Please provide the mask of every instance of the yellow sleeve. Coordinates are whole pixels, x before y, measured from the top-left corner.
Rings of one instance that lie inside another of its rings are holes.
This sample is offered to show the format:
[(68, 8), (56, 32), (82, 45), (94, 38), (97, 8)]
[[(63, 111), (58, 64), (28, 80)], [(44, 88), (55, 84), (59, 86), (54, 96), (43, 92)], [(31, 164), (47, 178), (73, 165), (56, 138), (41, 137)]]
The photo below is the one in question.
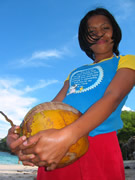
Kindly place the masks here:
[(69, 80), (70, 74), (72, 73), (70, 73), (66, 79), (65, 81)]
[(120, 56), (119, 64), (118, 65), (118, 69), (117, 70), (121, 68), (129, 68), (135, 70), (135, 55), (127, 55), (123, 56)]

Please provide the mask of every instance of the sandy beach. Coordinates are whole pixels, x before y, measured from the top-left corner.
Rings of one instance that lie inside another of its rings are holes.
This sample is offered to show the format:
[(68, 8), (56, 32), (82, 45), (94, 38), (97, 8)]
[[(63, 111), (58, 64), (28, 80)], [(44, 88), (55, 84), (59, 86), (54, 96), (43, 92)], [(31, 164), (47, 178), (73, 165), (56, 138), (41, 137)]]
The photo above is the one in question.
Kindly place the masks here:
[(126, 180), (135, 180), (135, 160), (126, 160), (128, 161), (124, 161), (125, 172)]
[[(37, 167), (33, 167), (20, 165), (0, 165), (0, 180), (28, 180), (26, 179), (31, 180), (36, 180), (37, 172)], [(125, 169), (126, 179), (127, 180), (135, 180), (135, 161), (127, 161), (125, 162), (124, 163), (124, 164), (127, 169)]]
[(26, 179), (31, 180), (36, 180), (37, 172), (37, 167), (33, 167), (20, 165), (0, 165), (0, 180), (28, 180)]

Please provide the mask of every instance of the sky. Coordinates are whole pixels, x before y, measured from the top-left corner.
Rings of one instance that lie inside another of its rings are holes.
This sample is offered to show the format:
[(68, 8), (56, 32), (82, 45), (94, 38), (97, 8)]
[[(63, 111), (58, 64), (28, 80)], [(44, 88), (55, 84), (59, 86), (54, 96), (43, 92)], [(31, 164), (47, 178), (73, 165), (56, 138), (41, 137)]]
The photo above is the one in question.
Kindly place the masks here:
[[(92, 60), (87, 57), (83, 51), (81, 51), (78, 42), (78, 29), (81, 18), (89, 11), (97, 7), (107, 8), (112, 13), (119, 24), (122, 30), (123, 37), (119, 47), (120, 52), (122, 55), (131, 54), (135, 55), (135, 50), (134, 46), (135, 38), (134, 32), (135, 26), (135, 20), (134, 16), (135, 2), (134, 0), (70, 0), (67, 1), (59, 0), (0, 0), (0, 111), (3, 111), (9, 118), (13, 120), (14, 124), (19, 125), (28, 111), (38, 104), (51, 101), (59, 91), (68, 75), (73, 69), (82, 65), (92, 63)], [(135, 88), (133, 88), (124, 107), (125, 110), (130, 110), (135, 111)], [(10, 129), (10, 124), (0, 115), (0, 138), (6, 137), (9, 127)]]

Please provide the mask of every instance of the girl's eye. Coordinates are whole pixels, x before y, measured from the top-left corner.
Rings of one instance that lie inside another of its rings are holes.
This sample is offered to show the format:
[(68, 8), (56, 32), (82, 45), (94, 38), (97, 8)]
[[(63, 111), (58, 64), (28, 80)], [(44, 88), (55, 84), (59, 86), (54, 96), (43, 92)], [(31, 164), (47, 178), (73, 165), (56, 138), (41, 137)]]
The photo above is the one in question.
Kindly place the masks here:
[(108, 27), (104, 27), (105, 30), (111, 29)]
[(96, 30), (89, 30), (89, 34), (93, 34), (96, 33)]
[(93, 33), (95, 31), (90, 30), (92, 31), (89, 31), (89, 34)]

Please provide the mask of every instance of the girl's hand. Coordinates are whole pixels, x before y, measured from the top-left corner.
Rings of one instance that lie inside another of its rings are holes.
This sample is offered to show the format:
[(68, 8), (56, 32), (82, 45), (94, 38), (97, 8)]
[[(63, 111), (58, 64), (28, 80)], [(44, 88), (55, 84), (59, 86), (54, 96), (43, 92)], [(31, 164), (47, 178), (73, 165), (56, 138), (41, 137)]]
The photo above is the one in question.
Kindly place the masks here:
[[(21, 151), (20, 146), (26, 139), (26, 136), (19, 137), (19, 135), (15, 133), (14, 133), (17, 128), (18, 130), (19, 126), (13, 126), (13, 127), (9, 129), (6, 141), (8, 146), (12, 152), (18, 156), (19, 158), (23, 156), (24, 158), (24, 156)], [(25, 158), (26, 160), (22, 162), (25, 166), (26, 165), (32, 166), (35, 165), (28, 160), (32, 158), (30, 157), (34, 157), (29, 155), (26, 156), (25, 154)]]
[(11, 150), (11, 151), (17, 155), (19, 151), (19, 147), (26, 139), (26, 137), (25, 136), (19, 137), (19, 135), (15, 133), (15, 130), (19, 128), (19, 126), (13, 126), (13, 127), (9, 129), (6, 141), (8, 146)]
[(21, 150), (18, 152), (18, 154), (19, 160), (23, 162), (21, 163), (26, 166), (34, 166), (34, 163), (31, 162), (31, 159), (35, 157), (35, 156), (31, 154), (25, 155), (23, 154)]
[[(23, 154), (28, 155), (28, 154), (35, 155), (30, 161), (32, 163), (38, 166), (46, 166), (47, 168), (47, 170), (51, 170), (55, 169), (60, 161), (64, 156), (67, 152), (69, 148), (73, 143), (73, 139), (71, 131), (66, 132), (66, 128), (64, 128), (59, 130), (55, 129), (46, 130), (42, 131), (31, 137), (26, 141), (20, 147), (22, 150)], [(23, 161), (25, 160), (25, 157), (21, 157)]]

